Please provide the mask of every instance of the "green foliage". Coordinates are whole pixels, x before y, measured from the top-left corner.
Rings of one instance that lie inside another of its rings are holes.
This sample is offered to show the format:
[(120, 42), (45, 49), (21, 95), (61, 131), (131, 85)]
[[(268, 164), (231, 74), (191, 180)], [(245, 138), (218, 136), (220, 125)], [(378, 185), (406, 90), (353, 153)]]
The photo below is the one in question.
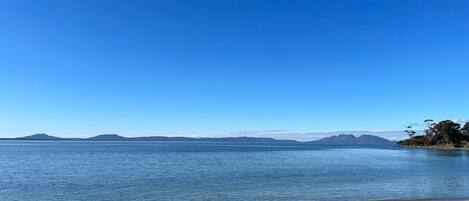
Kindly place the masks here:
[(434, 131), (436, 136), (437, 135), (441, 136), (444, 141), (445, 144), (449, 144), (451, 143), (455, 144), (460, 142), (463, 138), (462, 134), (461, 133), (461, 125), (450, 120), (446, 120), (440, 122), (434, 126), (433, 133)]
[(409, 136), (411, 139), (414, 135), (415, 136), (416, 133), (413, 129), (412, 131), (412, 126), (407, 126), (407, 129), (405, 131)]
[[(461, 129), (461, 125), (457, 123), (450, 120), (446, 120), (436, 123), (432, 119), (428, 119), (424, 121), (428, 127), (425, 130), (425, 135), (415, 136), (409, 134), (410, 138), (399, 142), (400, 145), (411, 146), (423, 146), (446, 145), (456, 147), (460, 147), (465, 145), (469, 139), (469, 123), (466, 123)], [(408, 126), (406, 132), (409, 133), (413, 133)]]

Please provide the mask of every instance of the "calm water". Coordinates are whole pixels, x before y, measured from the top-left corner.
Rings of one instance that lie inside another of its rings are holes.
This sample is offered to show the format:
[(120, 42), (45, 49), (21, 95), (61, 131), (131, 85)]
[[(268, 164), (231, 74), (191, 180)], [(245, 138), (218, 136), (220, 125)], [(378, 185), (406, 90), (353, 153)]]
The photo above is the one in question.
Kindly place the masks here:
[(469, 197), (469, 153), (462, 151), (443, 151), (391, 148), (361, 147), (298, 146), (263, 143), (258, 144), (193, 142), (76, 142), (0, 141), (0, 201), (23, 200), (81, 200), (85, 201), (104, 200), (149, 200), (164, 201), (219, 200), (223, 201), (326, 200), (367, 200), (459, 197)]

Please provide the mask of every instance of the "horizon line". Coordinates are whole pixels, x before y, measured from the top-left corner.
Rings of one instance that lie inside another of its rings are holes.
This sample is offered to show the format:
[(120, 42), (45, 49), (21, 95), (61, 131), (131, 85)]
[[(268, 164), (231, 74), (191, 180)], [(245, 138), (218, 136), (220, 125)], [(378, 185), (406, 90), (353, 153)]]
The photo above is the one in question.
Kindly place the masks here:
[[(46, 133), (36, 133), (32, 134), (13, 137), (0, 137), (0, 139), (15, 139), (33, 136), (38, 135), (45, 135), (50, 137), (54, 137), (64, 139), (87, 139), (99, 136), (112, 136), (110, 135), (126, 138), (139, 138), (152, 137), (175, 138), (203, 139), (212, 139), (235, 138), (251, 138), (262, 139), (285, 140), (296, 141), (300, 142), (313, 141), (329, 137), (344, 135), (351, 135), (355, 137), (361, 137), (359, 136), (369, 135), (378, 137), (383, 138), (390, 141), (396, 141), (398, 140), (387, 137), (378, 135), (369, 134), (372, 133), (399, 132), (403, 132), (404, 131), (400, 130), (395, 131), (340, 131), (318, 132), (307, 132), (301, 133), (305, 135), (312, 134), (331, 134), (326, 136), (317, 136), (317, 138), (308, 139), (302, 140), (290, 138), (290, 139), (281, 138), (273, 136), (258, 136), (242, 135), (220, 136), (198, 136), (178, 135), (172, 136), (155, 134), (157, 135), (149, 135), (133, 136), (123, 135), (116, 133), (103, 133), (94, 135), (78, 137), (60, 137), (62, 136)], [(365, 132), (363, 133), (357, 133), (359, 132)], [(239, 132), (244, 132), (243, 130)], [(288, 134), (287, 132), (283, 134)], [(293, 134), (298, 134), (297, 132)]]

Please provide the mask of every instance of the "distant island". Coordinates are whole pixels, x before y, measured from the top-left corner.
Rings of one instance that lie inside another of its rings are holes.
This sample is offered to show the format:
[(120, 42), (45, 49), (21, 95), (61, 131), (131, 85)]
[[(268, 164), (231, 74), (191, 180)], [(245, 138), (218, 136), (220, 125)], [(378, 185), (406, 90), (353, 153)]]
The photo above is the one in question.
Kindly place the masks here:
[(211, 142), (209, 141), (218, 142), (259, 142), (282, 143), (314, 144), (319, 145), (364, 145), (393, 146), (397, 143), (381, 137), (370, 135), (363, 135), (356, 137), (354, 135), (344, 134), (324, 138), (319, 140), (303, 142), (292, 140), (283, 140), (271, 138), (251, 137), (232, 137), (210, 138), (173, 137), (161, 136), (135, 137), (126, 137), (115, 134), (105, 134), (87, 138), (64, 138), (52, 136), (45, 134), (33, 134), (35, 135), (13, 138), (1, 138), (0, 140), (49, 140), (72, 141), (194, 141)]
[(425, 130), (424, 135), (416, 135), (416, 131), (412, 130), (412, 126), (408, 126), (406, 131), (410, 138), (405, 140), (399, 141), (398, 144), (403, 147), (416, 147), (425, 148), (448, 149), (469, 149), (469, 122), (466, 122), (463, 127), (458, 123), (454, 122), (450, 120), (445, 120), (437, 123), (430, 119), (424, 121), (427, 127)]

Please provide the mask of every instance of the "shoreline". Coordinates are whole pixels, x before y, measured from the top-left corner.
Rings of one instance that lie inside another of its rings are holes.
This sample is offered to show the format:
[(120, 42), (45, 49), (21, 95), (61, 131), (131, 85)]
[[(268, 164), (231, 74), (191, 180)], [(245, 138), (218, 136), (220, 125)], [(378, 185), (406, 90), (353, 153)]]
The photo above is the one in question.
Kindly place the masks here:
[(421, 149), (426, 149), (443, 150), (469, 150), (469, 147), (462, 147), (444, 146), (418, 146), (402, 145), (398, 145), (403, 148)]

